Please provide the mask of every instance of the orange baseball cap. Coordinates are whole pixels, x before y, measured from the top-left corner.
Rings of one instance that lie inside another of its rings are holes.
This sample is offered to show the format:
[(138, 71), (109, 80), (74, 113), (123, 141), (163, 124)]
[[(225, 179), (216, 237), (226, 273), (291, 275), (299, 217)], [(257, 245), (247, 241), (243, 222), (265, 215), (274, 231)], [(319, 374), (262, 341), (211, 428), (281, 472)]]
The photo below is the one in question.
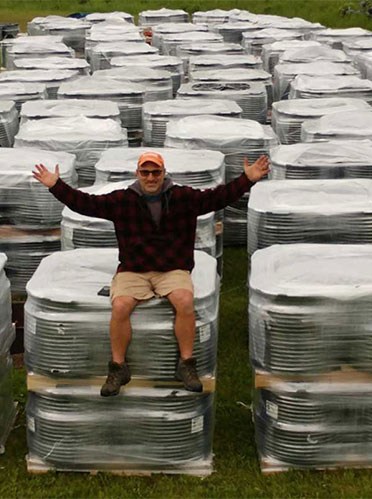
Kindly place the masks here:
[(156, 152), (152, 152), (148, 151), (150, 152), (145, 152), (141, 154), (139, 158), (137, 163), (138, 167), (141, 167), (144, 163), (149, 162), (153, 163), (161, 168), (165, 167), (164, 166), (164, 160), (162, 156)]

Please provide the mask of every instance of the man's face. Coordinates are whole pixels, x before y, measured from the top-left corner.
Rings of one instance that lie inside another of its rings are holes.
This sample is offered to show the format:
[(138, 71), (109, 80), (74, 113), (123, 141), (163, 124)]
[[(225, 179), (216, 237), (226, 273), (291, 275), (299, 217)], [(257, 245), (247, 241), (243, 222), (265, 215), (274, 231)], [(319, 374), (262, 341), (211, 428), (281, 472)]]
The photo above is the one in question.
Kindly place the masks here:
[(161, 192), (163, 184), (166, 171), (164, 167), (160, 167), (156, 164), (149, 161), (138, 167), (136, 172), (136, 176), (141, 186), (142, 190), (145, 194), (154, 195), (158, 194)]

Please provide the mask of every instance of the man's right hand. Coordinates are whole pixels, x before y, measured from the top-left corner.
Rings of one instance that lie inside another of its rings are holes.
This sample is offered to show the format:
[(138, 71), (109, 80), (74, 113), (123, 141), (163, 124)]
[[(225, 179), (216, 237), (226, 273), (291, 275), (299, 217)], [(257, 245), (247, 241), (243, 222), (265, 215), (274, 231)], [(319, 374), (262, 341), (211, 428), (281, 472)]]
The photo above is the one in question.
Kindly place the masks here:
[(59, 165), (57, 165), (56, 164), (54, 173), (50, 172), (44, 165), (40, 164), (39, 165), (35, 165), (36, 171), (32, 171), (34, 178), (35, 178), (44, 185), (49, 188), (53, 187), (55, 185), (59, 178)]

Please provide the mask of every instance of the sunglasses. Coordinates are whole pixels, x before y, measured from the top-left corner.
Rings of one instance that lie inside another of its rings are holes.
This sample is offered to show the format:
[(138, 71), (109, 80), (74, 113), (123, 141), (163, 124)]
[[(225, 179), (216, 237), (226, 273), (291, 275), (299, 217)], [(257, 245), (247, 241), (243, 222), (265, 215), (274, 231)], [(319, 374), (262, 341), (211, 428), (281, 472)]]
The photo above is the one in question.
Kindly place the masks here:
[(160, 177), (164, 172), (164, 170), (150, 170), (152, 171), (139, 169), (137, 170), (140, 176), (145, 177), (149, 177), (151, 174), (155, 177)]

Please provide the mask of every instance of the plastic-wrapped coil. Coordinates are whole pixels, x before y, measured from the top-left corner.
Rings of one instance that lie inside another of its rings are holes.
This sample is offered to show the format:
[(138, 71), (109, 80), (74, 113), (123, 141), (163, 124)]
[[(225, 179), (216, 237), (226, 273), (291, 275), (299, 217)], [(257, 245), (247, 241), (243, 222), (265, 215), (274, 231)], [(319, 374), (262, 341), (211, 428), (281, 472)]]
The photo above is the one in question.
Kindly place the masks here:
[(147, 10), (139, 12), (138, 23), (140, 26), (144, 26), (151, 27), (159, 24), (168, 23), (188, 23), (188, 13), (183, 10), (179, 9), (172, 9), (162, 8), (157, 10)]
[(210, 115), (225, 116), (227, 117), (240, 118), (242, 109), (235, 103), (230, 100), (214, 100), (200, 99), (197, 98), (193, 99), (180, 99), (155, 102), (145, 103), (143, 107), (143, 142), (145, 146), (163, 147), (165, 141), (167, 124), (170, 120), (182, 118), (187, 116)]
[(263, 83), (223, 82), (217, 82), (215, 83), (189, 83), (181, 85), (177, 93), (177, 97), (182, 99), (191, 98), (218, 99), (226, 99), (235, 101), (242, 109), (242, 118), (257, 121), (262, 124), (266, 124), (268, 101), (266, 88)]
[(45, 100), (36, 102), (27, 102), (22, 106), (21, 115), (21, 124), (29, 120), (38, 120), (48, 118), (83, 116), (90, 118), (112, 119), (120, 124), (120, 111), (117, 103), (108, 101), (98, 100), (70, 99), (61, 99), (57, 100)]
[(87, 21), (78, 19), (56, 16), (47, 16), (37, 24), (40, 34), (61, 36), (64, 43), (68, 46), (79, 52), (83, 52), (86, 32), (90, 29), (91, 25)]
[[(208, 149), (217, 150), (225, 154), (226, 174), (226, 180), (230, 181), (240, 175), (243, 170), (244, 158), (248, 157), (249, 161), (253, 162), (261, 156), (269, 153), (270, 148), (277, 143), (276, 137), (271, 128), (250, 120), (245, 120), (208, 115), (210, 116), (198, 116), (182, 118), (168, 123), (165, 145), (167, 147), (194, 149)], [(225, 232), (224, 243), (228, 245), (245, 243), (247, 234), (246, 217), (241, 217), (246, 210), (246, 198), (243, 198), (230, 207), (226, 208)]]
[[(65, 386), (30, 394), (27, 409), (28, 443), (31, 456), (40, 458), (60, 470), (72, 471), (96, 469), (135, 469), (170, 472), (175, 469), (179, 472), (185, 471), (189, 468), (196, 470), (210, 469), (212, 457), (213, 413), (214, 393), (194, 394), (180, 389), (158, 388), (126, 388), (113, 400), (104, 399), (100, 396), (97, 388), (85, 387), (69, 387)], [(117, 431), (112, 431), (113, 425)]]
[(145, 42), (141, 43), (135, 42), (108, 42), (104, 43), (100, 43), (91, 48), (90, 55), (90, 61), (92, 72), (110, 68), (110, 62), (113, 57), (124, 56), (133, 56), (140, 57), (141, 55), (158, 54), (158, 49), (149, 45)]
[(185, 73), (186, 75), (189, 71), (189, 60), (191, 56), (209, 55), (207, 54), (213, 55), (220, 54), (231, 55), (244, 54), (243, 48), (240, 44), (232, 43), (227, 43), (215, 41), (209, 42), (199, 42), (198, 41), (194, 42), (181, 44), (176, 47), (176, 53), (183, 61)]
[(55, 151), (64, 151), (76, 155), (76, 161), (75, 165), (78, 176), (78, 185), (83, 186), (91, 185), (95, 179), (95, 173), (94, 166), (103, 150), (108, 148), (128, 145), (126, 131), (115, 121), (108, 119), (98, 119), (79, 116), (75, 116), (68, 118), (49, 118), (42, 120), (32, 120), (22, 124), (15, 140), (15, 148), (29, 147)]
[(82, 59), (53, 56), (54, 57), (36, 58), (19, 58), (14, 61), (14, 69), (19, 70), (38, 70), (36, 69), (45, 70), (67, 70), (78, 71), (79, 75), (85, 75), (89, 74), (90, 66), (86, 61)]
[(354, 61), (357, 67), (360, 71), (362, 78), (366, 78), (367, 80), (371, 80), (372, 72), (372, 60), (371, 53), (366, 52), (368, 53), (363, 53), (355, 56)]
[(267, 28), (265, 29), (258, 29), (255, 31), (246, 31), (242, 33), (242, 45), (248, 54), (251, 54), (257, 56), (261, 56), (262, 50), (263, 45), (273, 43), (277, 41), (290, 40), (299, 40), (303, 39), (303, 35), (301, 32), (297, 32), (293, 30), (288, 30), (272, 28)]
[(270, 178), (275, 180), (292, 179), (325, 179), (348, 178), (372, 178), (372, 145), (369, 140), (361, 141), (354, 141), (348, 140), (342, 142), (340, 141), (336, 143), (332, 141), (308, 143), (301, 143), (290, 145), (282, 145), (272, 148), (271, 153), (271, 167)]
[(246, 54), (241, 55), (223, 54), (211, 54), (209, 55), (199, 55), (191, 56), (189, 60), (189, 72), (192, 73), (196, 71), (239, 68), (248, 69), (262, 69), (262, 61), (260, 58)]
[(45, 84), (41, 84), (14, 82), (0, 82), (0, 100), (8, 100), (14, 101), (17, 111), (20, 112), (23, 103), (29, 100), (38, 100), (47, 98), (47, 92)]
[[(53, 21), (51, 20), (59, 21), (65, 19), (61, 16), (55, 15), (49, 15), (51, 16), (43, 17), (36, 17), (31, 20), (32, 21), (27, 22), (27, 31), (28, 35), (33, 37), (36, 36), (50, 36), (52, 35), (47, 35), (43, 34), (43, 32), (42, 25), (47, 21)], [(62, 35), (59, 35), (60, 40), (62, 41)], [(58, 35), (54, 35), (52, 36), (57, 36)]]
[(342, 43), (345, 41), (351, 40), (353, 41), (367, 39), (371, 37), (371, 32), (367, 30), (363, 29), (359, 27), (355, 27), (351, 28), (343, 28), (339, 29), (329, 28), (312, 33), (311, 37), (320, 43), (329, 45), (335, 49), (342, 49)]
[[(61, 233), (62, 250), (67, 250), (86, 247), (92, 248), (117, 247), (117, 240), (113, 223), (108, 220), (89, 217), (76, 213), (65, 206), (62, 214)], [(198, 217), (195, 244), (195, 248), (216, 257), (216, 241), (214, 217), (214, 212)], [(99, 184), (82, 190), (85, 192), (96, 194), (105, 194), (118, 189), (128, 188), (134, 181), (127, 181), (105, 184)]]
[[(101, 294), (104, 289), (108, 289), (118, 264), (118, 253), (116, 248), (84, 248), (58, 253), (45, 258), (27, 285), (28, 298), (25, 307), (25, 336), (26, 364), (29, 371), (50, 376), (83, 377), (105, 374), (110, 356), (110, 341), (109, 328), (111, 305), (109, 297)], [(127, 359), (132, 375), (152, 379), (174, 379), (179, 353), (174, 331), (174, 309), (166, 298), (154, 298), (139, 304), (131, 315), (132, 339), (127, 354)], [(194, 286), (194, 303), (196, 319), (196, 335), (193, 355), (197, 358), (199, 375), (213, 375), (215, 371), (218, 327), (219, 281), (215, 259), (204, 252), (195, 251), (195, 266), (191, 274)]]
[(212, 25), (212, 26), (216, 24), (227, 23), (229, 20), (230, 15), (235, 13), (241, 12), (237, 9), (228, 10), (216, 9), (205, 11), (197, 11), (193, 12), (192, 17), (192, 22), (196, 24), (201, 24)]
[(372, 109), (365, 111), (350, 111), (333, 113), (314, 120), (305, 121), (302, 125), (301, 132), (301, 137), (303, 142), (311, 142), (335, 140), (360, 140), (372, 138)]
[(352, 63), (353, 59), (346, 55), (343, 50), (337, 50), (327, 46), (311, 46), (304, 48), (290, 48), (282, 53), (279, 60), (280, 64), (302, 63), (320, 61), (326, 61), (334, 63)]
[[(103, 52), (108, 44), (113, 47), (123, 44), (129, 44), (132, 49), (134, 44), (138, 44), (140, 50), (146, 49), (143, 44), (145, 40), (138, 30), (134, 31), (133, 30), (121, 32), (114, 32), (107, 30), (106, 31), (93, 34), (88, 38), (86, 39), (85, 48), (85, 58), (91, 66), (92, 62), (92, 51), (95, 47), (100, 46)], [(111, 58), (102, 59), (102, 55), (96, 53), (95, 56), (96, 60), (95, 61), (96, 66), (94, 70), (109, 68), (111, 64)], [(151, 50), (150, 55), (154, 54)]]
[(11, 293), (10, 290), (10, 282), (5, 273), (5, 269), (7, 258), (4, 253), (0, 253), (0, 363), (1, 365), (1, 360), (8, 352), (14, 339), (14, 331), (12, 325)]
[(338, 63), (322, 61), (312, 63), (278, 64), (274, 70), (274, 100), (277, 101), (287, 99), (290, 91), (290, 84), (296, 77), (311, 76), (329, 77), (330, 76), (352, 76), (359, 77), (360, 73), (353, 65), (346, 63)]
[(139, 58), (130, 56), (128, 57), (113, 57), (110, 62), (112, 68), (126, 67), (131, 66), (141, 66), (156, 70), (163, 70), (171, 73), (173, 91), (173, 95), (176, 95), (177, 91), (183, 82), (184, 80), (184, 69), (182, 60), (178, 57), (157, 55), (152, 53), (151, 55), (144, 55)]
[(251, 189), (248, 207), (248, 254), (250, 258), (256, 250), (277, 244), (316, 243), (358, 244), (372, 244), (372, 208), (370, 208), (370, 200), (372, 192), (372, 179), (343, 179), (305, 180), (279, 180), (258, 183)]
[(366, 111), (370, 109), (368, 103), (361, 99), (351, 98), (343, 98), (333, 97), (335, 98), (313, 99), (294, 99), (279, 101), (274, 103), (272, 109), (272, 119), (271, 124), (281, 144), (292, 144), (301, 142), (301, 126), (303, 122), (314, 119), (337, 112), (344, 112), (352, 110), (356, 110)]
[(4, 101), (0, 100), (0, 147), (11, 147), (13, 144), (15, 136), (18, 130), (19, 125), (18, 112), (15, 105), (14, 101)]
[(177, 56), (177, 47), (181, 45), (190, 44), (215, 43), (219, 43), (223, 42), (222, 36), (214, 33), (207, 32), (193, 31), (195, 32), (178, 33), (170, 34), (162, 36), (162, 50), (163, 54), (168, 55)]
[(53, 46), (57, 43), (62, 43), (62, 37), (54, 36), (49, 36), (45, 35), (43, 36), (36, 36), (28, 37), (24, 36), (15, 38), (2, 40), (0, 43), (1, 49), (2, 66), (6, 68), (7, 62), (7, 50), (12, 47), (16, 45), (20, 45), (24, 44), (28, 46), (32, 43), (37, 44), (35, 45), (42, 44), (47, 45), (49, 44)]
[(349, 56), (353, 58), (358, 55), (372, 51), (372, 40), (369, 36), (368, 38), (356, 39), (347, 40), (342, 42), (342, 50)]
[(58, 92), (58, 99), (94, 99), (106, 101), (107, 100), (116, 102), (119, 108), (121, 124), (123, 129), (134, 130), (142, 129), (142, 106), (144, 99), (145, 90), (143, 86), (129, 81), (124, 83), (119, 81), (111, 80), (106, 80), (104, 86), (100, 80), (89, 76), (80, 78), (76, 81), (62, 84)]
[(4, 447), (16, 414), (16, 408), (13, 400), (12, 379), (12, 361), (9, 355), (0, 354), (0, 404), (1, 408), (0, 415), (0, 455), (5, 451)]
[(186, 23), (171, 23), (167, 22), (162, 24), (155, 25), (152, 30), (152, 46), (158, 48), (161, 53), (163, 52), (162, 41), (162, 37), (169, 34), (181, 33), (192, 32), (204, 32), (208, 31), (207, 26), (203, 25), (196, 25), (192, 23), (184, 22)]
[(86, 21), (92, 24), (100, 24), (104, 22), (111, 22), (109, 21), (117, 22), (118, 19), (122, 20), (128, 23), (134, 24), (134, 18), (132, 14), (126, 12), (120, 11), (113, 11), (111, 12), (94, 12), (89, 14), (85, 17)]
[(7, 47), (6, 52), (6, 68), (9, 70), (19, 69), (16, 65), (17, 59), (41, 58), (43, 59), (51, 57), (62, 57), (70, 59), (74, 58), (74, 51), (61, 42), (52, 42), (48, 39), (35, 42), (32, 39), (29, 44), (25, 43), (19, 44), (12, 44)]
[(242, 40), (242, 36), (244, 32), (248, 32), (253, 31), (257, 32), (257, 27), (254, 23), (246, 22), (242, 22), (238, 23), (234, 22), (225, 22), (222, 24), (214, 24), (212, 27), (212, 31), (221, 35), (225, 43), (236, 43), (241, 44)]
[(122, 42), (139, 42), (143, 43), (144, 39), (138, 27), (119, 18), (112, 18), (105, 21), (93, 24), (90, 30), (86, 33), (85, 46), (85, 57), (88, 62), (90, 62), (91, 54), (91, 49), (99, 43)]
[(315, 47), (319, 47), (322, 45), (320, 43), (313, 40), (286, 40), (282, 41), (279, 41), (268, 44), (263, 45), (262, 50), (263, 69), (268, 72), (274, 75), (274, 69), (276, 65), (279, 61), (280, 57), (286, 50), (293, 49), (297, 49)]
[(254, 23), (257, 27), (257, 29), (261, 29), (296, 31), (300, 32), (304, 37), (308, 37), (312, 32), (320, 30), (325, 27), (320, 24), (307, 21), (301, 18), (290, 18), (276, 15), (256, 14), (246, 11), (242, 11), (240, 12), (232, 13), (230, 16), (230, 22), (249, 22)]
[(9, 224), (24, 229), (50, 229), (59, 227), (63, 205), (39, 182), (33, 176), (32, 171), (37, 164), (43, 164), (53, 171), (56, 164), (59, 165), (61, 178), (70, 184), (76, 185), (77, 181), (75, 170), (75, 156), (64, 152), (52, 152), (39, 149), (23, 148), (0, 148), (0, 215), (1, 225)]
[(317, 374), (339, 369), (341, 365), (348, 365), (363, 371), (371, 371), (371, 349), (372, 335), (371, 324), (372, 278), (371, 272), (372, 250), (370, 244), (282, 244), (269, 247), (255, 252), (251, 260), (249, 318), (249, 329), (251, 362), (256, 367), (272, 373), (291, 374)]
[(58, 87), (65, 82), (75, 81), (79, 76), (79, 72), (75, 70), (15, 70), (13, 71), (7, 71), (0, 74), (0, 83), (3, 82), (7, 83), (11, 82), (28, 83), (38, 83), (46, 85), (47, 94), (49, 99), (53, 99), (57, 98)]

